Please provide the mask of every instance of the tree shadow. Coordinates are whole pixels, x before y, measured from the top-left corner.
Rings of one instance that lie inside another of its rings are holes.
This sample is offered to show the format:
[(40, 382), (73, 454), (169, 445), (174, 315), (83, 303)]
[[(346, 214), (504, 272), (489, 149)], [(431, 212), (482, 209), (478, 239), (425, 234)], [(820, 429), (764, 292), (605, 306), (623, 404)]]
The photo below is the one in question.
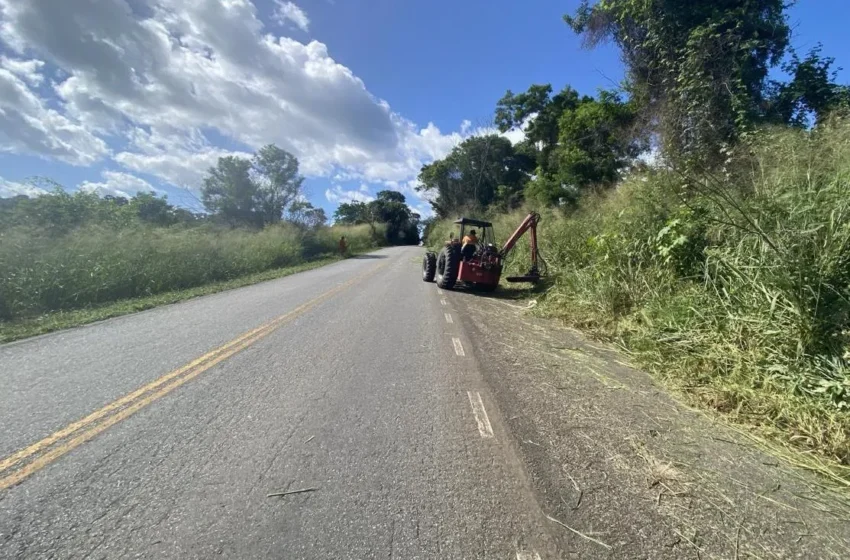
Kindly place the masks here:
[(386, 255), (368, 254), (359, 254), (361, 255), (357, 255), (349, 257), (351, 259), (384, 259), (388, 257)]

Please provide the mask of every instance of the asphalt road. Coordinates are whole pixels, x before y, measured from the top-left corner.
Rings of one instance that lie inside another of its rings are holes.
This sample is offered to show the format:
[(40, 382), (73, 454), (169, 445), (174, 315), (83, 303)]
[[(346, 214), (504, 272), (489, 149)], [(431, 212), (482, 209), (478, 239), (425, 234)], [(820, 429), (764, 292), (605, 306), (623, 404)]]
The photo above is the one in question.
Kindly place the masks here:
[[(392, 248), (293, 276), (0, 347), (0, 558), (283, 558), (287, 559), (446, 558), (526, 559), (558, 557), (535, 496), (472, 352), (463, 317), (420, 274), (421, 248)], [(268, 497), (272, 493), (305, 489), (309, 492)]]

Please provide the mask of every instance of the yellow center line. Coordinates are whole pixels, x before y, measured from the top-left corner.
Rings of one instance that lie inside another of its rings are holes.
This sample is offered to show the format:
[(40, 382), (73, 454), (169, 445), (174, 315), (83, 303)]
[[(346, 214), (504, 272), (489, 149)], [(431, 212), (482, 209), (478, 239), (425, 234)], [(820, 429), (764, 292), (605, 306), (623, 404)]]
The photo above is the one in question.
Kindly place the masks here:
[[(313, 307), (373, 274), (386, 265), (382, 263), (370, 271), (332, 289), (288, 312), (264, 324), (209, 352), (187, 364), (128, 394), (41, 440), (11, 455), (0, 462), (0, 473), (17, 465), (29, 457), (49, 448), (56, 443), (81, 430), (86, 429), (81, 433), (48, 451), (20, 469), (0, 479), (0, 491), (11, 487), (97, 435), (221, 362), (250, 346), (271, 333), (286, 322), (294, 319)], [(156, 391), (142, 398), (138, 398), (152, 391)], [(102, 423), (95, 422), (108, 416)]]

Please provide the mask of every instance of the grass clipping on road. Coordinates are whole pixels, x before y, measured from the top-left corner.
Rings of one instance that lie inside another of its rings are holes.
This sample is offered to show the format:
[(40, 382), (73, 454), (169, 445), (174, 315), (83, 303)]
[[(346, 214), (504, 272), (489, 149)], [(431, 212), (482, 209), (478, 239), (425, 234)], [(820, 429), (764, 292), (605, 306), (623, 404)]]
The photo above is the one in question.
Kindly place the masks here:
[[(581, 207), (566, 214), (558, 210), (544, 211), (540, 230), (541, 250), (549, 265), (550, 281), (538, 297), (535, 313), (559, 319), (597, 337), (618, 343), (630, 353), (634, 361), (695, 405), (721, 413), (751, 438), (771, 447), (793, 462), (820, 472), (841, 486), (850, 486), (850, 125), (838, 120), (813, 131), (764, 132), (752, 138), (722, 176), (684, 177), (671, 171), (655, 170), (635, 175), (602, 197), (586, 196)], [(530, 260), (525, 239), (511, 257), (506, 274), (521, 272)], [(502, 241), (522, 219), (522, 213), (492, 217)], [(439, 223), (429, 240), (446, 238), (450, 224)]]

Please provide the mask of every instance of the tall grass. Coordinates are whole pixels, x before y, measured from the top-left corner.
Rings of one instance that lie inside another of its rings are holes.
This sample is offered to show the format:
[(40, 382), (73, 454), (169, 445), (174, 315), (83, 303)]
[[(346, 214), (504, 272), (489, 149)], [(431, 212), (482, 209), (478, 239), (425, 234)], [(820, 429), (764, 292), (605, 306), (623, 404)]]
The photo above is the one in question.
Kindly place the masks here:
[[(554, 209), (544, 212), (540, 233), (542, 252), (550, 266), (551, 284), (540, 299), (539, 311), (624, 345), (645, 367), (701, 405), (717, 410), (796, 450), (826, 458), (850, 485), (850, 454), (850, 242), (850, 124), (835, 121), (814, 131), (765, 131), (753, 137), (719, 174), (693, 177), (663, 169), (632, 176), (605, 197), (587, 197), (579, 209), (566, 215)], [(521, 220), (523, 213), (492, 217), (503, 240)], [(527, 244), (521, 243), (508, 266), (519, 269), (527, 266)], [(447, 224), (441, 224), (434, 233), (445, 235)]]
[(345, 235), (352, 251), (364, 251), (376, 245), (368, 226), (334, 227), (306, 231), (289, 224), (273, 226), (260, 231), (222, 229), (213, 227), (165, 228), (137, 224), (130, 227), (85, 226), (58, 237), (30, 229), (17, 228), (0, 233), (0, 320), (20, 319), (51, 311), (75, 309), (205, 285), (271, 269), (295, 265), (320, 256), (335, 253), (340, 235)]

